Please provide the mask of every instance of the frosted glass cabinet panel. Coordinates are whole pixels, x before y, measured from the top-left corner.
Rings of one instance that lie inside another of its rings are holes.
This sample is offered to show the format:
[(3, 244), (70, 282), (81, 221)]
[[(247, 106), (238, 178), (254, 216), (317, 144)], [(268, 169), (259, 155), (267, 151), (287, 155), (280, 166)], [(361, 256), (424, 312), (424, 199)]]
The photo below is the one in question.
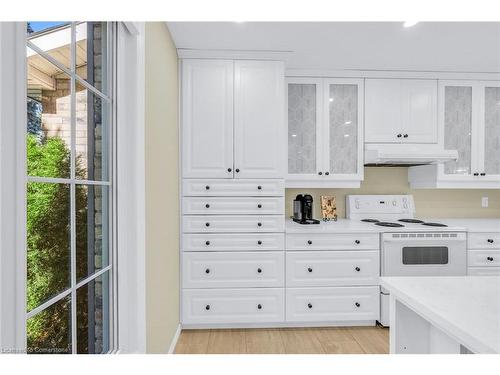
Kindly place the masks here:
[(484, 90), (485, 99), (484, 104), (484, 172), (487, 175), (500, 175), (500, 87), (485, 87)]
[(328, 84), (329, 93), (328, 97), (329, 103), (329, 114), (328, 118), (329, 124), (329, 172), (332, 174), (356, 174), (358, 170), (358, 89), (358, 85), (354, 84)]
[(317, 126), (318, 122), (317, 113), (318, 100), (317, 93), (317, 85), (313, 83), (288, 83), (288, 174), (317, 174)]
[(446, 162), (444, 166), (444, 173), (450, 175), (471, 175), (472, 161), (471, 155), (472, 151), (472, 125), (473, 115), (472, 86), (444, 86), (444, 145), (446, 150), (458, 150), (458, 160)]

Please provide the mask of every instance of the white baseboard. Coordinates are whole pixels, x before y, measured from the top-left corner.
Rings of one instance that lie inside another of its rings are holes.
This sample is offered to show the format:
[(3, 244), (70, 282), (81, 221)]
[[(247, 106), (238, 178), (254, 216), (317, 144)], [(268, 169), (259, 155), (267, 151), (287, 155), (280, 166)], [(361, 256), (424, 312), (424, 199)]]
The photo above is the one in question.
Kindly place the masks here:
[(179, 324), (176, 331), (174, 336), (171, 342), (168, 352), (168, 354), (173, 354), (178, 340), (180, 336), (182, 329), (182, 328), (181, 324)]

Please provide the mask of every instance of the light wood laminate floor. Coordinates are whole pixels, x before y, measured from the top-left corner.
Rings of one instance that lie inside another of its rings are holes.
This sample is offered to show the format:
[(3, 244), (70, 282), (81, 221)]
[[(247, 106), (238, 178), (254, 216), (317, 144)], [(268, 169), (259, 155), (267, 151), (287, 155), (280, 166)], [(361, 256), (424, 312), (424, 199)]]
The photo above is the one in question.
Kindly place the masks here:
[(264, 329), (225, 329), (203, 330), (183, 330), (180, 336), (175, 349), (175, 354), (387, 354), (389, 350), (389, 328), (375, 327), (346, 327), (324, 328), (286, 328)]

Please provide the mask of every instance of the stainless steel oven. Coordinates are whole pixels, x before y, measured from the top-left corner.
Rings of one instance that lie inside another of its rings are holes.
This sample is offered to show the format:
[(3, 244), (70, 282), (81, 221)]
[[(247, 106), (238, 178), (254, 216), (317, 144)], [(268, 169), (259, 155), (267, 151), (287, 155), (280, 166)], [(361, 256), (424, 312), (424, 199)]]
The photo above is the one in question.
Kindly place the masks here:
[[(462, 232), (404, 232), (402, 233), (384, 233), (382, 237), (381, 270), (381, 276), (466, 276), (466, 234)], [(381, 322), (385, 327), (389, 324), (388, 313), (389, 295), (382, 287), (381, 292)]]

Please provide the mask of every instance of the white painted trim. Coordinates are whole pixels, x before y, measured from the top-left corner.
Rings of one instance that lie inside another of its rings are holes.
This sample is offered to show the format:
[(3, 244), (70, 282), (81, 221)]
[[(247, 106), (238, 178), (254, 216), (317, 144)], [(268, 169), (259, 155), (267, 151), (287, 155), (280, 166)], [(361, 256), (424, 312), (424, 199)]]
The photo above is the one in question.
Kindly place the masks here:
[(145, 244), (145, 119), (144, 97), (145, 91), (145, 38), (144, 23), (135, 23), (140, 33), (132, 36), (123, 23), (118, 23), (117, 60), (117, 157), (117, 173), (116, 177), (117, 195), (117, 237), (118, 317), (118, 349), (123, 353), (146, 353), (146, 323)]
[(237, 60), (274, 60), (286, 62), (293, 52), (291, 51), (277, 51), (271, 50), (267, 51), (259, 50), (212, 50), (196, 49), (178, 48), (177, 51), (178, 57), (182, 59), (186, 58), (199, 59), (214, 59)]
[(376, 320), (362, 320), (360, 321), (354, 320), (352, 321), (329, 321), (307, 322), (291, 322), (261, 323), (231, 323), (223, 324), (225, 323), (211, 324), (183, 324), (182, 329), (234, 329), (271, 328), (289, 328), (312, 327), (334, 327), (357, 326), (376, 326)]
[(176, 331), (172, 340), (170, 346), (168, 350), (168, 354), (173, 354), (181, 333), (182, 331), (182, 327), (180, 323), (179, 323), (177, 327)]
[(0, 351), (4, 349), (10, 352), (24, 352), (26, 348), (25, 320), (26, 300), (26, 175), (26, 50), (25, 46), (26, 30), (25, 22), (6, 22), (0, 24), (0, 212)]
[(500, 80), (500, 73), (494, 72), (488, 72), (484, 73), (478, 72), (457, 72), (435, 71), (397, 71), (375, 70), (322, 70), (300, 69), (288, 69), (285, 73), (285, 77), (307, 77), (360, 78), (383, 78), (416, 79), (436, 79), (459, 80)]

